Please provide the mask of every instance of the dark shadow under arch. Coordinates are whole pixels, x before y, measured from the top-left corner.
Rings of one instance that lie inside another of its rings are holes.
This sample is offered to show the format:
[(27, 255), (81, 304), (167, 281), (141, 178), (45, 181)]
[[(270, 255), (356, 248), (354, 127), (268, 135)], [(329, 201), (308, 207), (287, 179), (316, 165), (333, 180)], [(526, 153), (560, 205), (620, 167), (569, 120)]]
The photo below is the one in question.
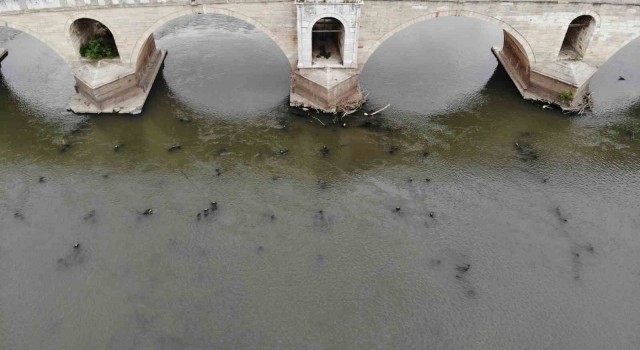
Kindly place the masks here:
[(332, 64), (343, 65), (345, 37), (345, 28), (341, 21), (336, 18), (330, 17), (325, 17), (316, 21), (312, 28), (312, 59), (313, 65), (330, 65)]

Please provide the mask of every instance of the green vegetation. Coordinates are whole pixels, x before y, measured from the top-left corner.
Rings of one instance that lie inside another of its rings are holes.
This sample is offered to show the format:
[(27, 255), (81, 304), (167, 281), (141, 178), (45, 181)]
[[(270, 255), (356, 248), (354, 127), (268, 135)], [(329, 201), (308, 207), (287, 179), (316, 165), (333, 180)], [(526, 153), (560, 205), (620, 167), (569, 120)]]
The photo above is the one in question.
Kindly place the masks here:
[(568, 101), (573, 100), (574, 96), (572, 92), (566, 91), (567, 92), (563, 92), (559, 95), (560, 99), (564, 101)]
[(91, 40), (84, 46), (80, 47), (80, 55), (87, 58), (91, 60), (98, 60), (106, 58), (113, 58), (118, 57), (118, 52), (114, 42), (108, 42), (103, 38), (99, 37)]

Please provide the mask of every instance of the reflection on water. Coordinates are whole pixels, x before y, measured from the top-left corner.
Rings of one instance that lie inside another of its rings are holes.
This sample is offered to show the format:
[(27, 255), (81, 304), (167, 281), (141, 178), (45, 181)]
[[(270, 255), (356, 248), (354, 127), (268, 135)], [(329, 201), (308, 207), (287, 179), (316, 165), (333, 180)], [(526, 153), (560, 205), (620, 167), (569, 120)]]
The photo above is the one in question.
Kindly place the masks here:
[[(640, 76), (636, 74), (640, 42), (633, 42), (599, 70), (592, 83), (596, 110), (582, 117), (569, 117), (521, 100), (505, 72), (497, 64), (488, 48), (502, 41), (500, 29), (475, 20), (442, 18), (415, 25), (385, 42), (365, 67), (361, 83), (370, 94), (369, 111), (390, 103), (392, 107), (374, 118), (349, 116), (348, 127), (322, 126), (315, 120), (298, 117), (286, 106), (290, 67), (280, 50), (266, 35), (241, 22), (218, 16), (195, 16), (174, 21), (156, 33), (157, 44), (170, 52), (142, 115), (81, 117), (64, 111), (74, 83), (67, 66), (50, 50), (25, 34), (1, 30), (0, 45), (11, 52), (1, 67), (0, 128), (0, 349), (100, 349), (307, 348), (328, 349), (499, 348), (634, 349), (640, 347), (640, 260), (638, 199), (640, 195)], [(183, 146), (178, 152), (167, 151), (175, 143)], [(151, 207), (154, 215), (141, 215)]]

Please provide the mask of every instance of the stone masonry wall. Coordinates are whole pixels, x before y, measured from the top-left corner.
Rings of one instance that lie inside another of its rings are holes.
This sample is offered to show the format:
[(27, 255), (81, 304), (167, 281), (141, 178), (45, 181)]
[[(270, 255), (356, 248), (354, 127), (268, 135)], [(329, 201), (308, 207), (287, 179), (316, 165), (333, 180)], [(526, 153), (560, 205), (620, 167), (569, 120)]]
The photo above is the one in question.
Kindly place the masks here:
[[(484, 0), (467, 2), (439, 1), (388, 1), (366, 0), (362, 7), (358, 45), (358, 67), (362, 68), (372, 53), (389, 37), (412, 24), (432, 18), (443, 16), (463, 16), (481, 19), (495, 24), (510, 34), (524, 50), (533, 68), (538, 64), (556, 60), (569, 23), (578, 16), (587, 14), (596, 18), (596, 29), (582, 61), (597, 68), (627, 43), (640, 36), (640, 0), (608, 0), (594, 4), (589, 1), (580, 0), (560, 3), (538, 0), (499, 2)], [(268, 0), (194, 0), (200, 5), (190, 6), (187, 0), (0, 0), (0, 25), (18, 29), (34, 36), (49, 45), (73, 66), (79, 64), (80, 58), (73, 45), (69, 35), (69, 29), (74, 20), (80, 18), (92, 18), (105, 24), (113, 33), (123, 63), (134, 69), (147, 39), (154, 31), (172, 19), (195, 13), (218, 13), (238, 18), (254, 25), (273, 39), (284, 52), (292, 66), (296, 67), (298, 58), (297, 47), (296, 10), (294, 1)]]
[(359, 65), (363, 67), (367, 60), (379, 45), (394, 34), (414, 23), (442, 16), (461, 16), (481, 19), (495, 24), (513, 36), (527, 50), (532, 67), (537, 63), (547, 62), (556, 60), (567, 29), (572, 20), (581, 15), (592, 15), (596, 20), (596, 27), (583, 61), (588, 64), (598, 67), (627, 43), (640, 36), (640, 5), (637, 1), (611, 2), (596, 4), (575, 2), (562, 3), (527, 1), (495, 2), (485, 1), (463, 2), (429, 1), (382, 1), (370, 0), (362, 7), (359, 58)]
[[(293, 66), (297, 60), (296, 10), (293, 1), (276, 1), (221, 3), (193, 6), (187, 5), (159, 4), (155, 6), (116, 6), (72, 8), (62, 11), (30, 11), (2, 13), (2, 9), (12, 8), (13, 1), (0, 1), (0, 25), (20, 30), (37, 38), (49, 46), (61, 56), (73, 67), (81, 64), (79, 53), (74, 47), (70, 34), (70, 25), (78, 18), (92, 18), (106, 25), (114, 36), (122, 63), (134, 70), (147, 39), (152, 35), (154, 31), (173, 19), (197, 13), (220, 14), (238, 18), (256, 26), (275, 41)], [(52, 2), (44, 0), (45, 4)]]

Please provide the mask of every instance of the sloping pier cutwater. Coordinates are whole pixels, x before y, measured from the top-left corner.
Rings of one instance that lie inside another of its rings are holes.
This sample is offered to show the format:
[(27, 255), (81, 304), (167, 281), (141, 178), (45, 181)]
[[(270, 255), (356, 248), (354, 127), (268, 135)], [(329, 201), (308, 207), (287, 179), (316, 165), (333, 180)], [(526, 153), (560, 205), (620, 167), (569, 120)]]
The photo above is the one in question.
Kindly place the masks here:
[(0, 48), (0, 63), (1, 63), (3, 59), (7, 56), (8, 52), (6, 49), (2, 48)]
[[(154, 31), (173, 19), (194, 14), (222, 14), (248, 22), (264, 32), (280, 47), (291, 65), (291, 105), (311, 107), (330, 112), (362, 101), (358, 77), (369, 58), (384, 41), (410, 25), (437, 17), (460, 16), (481, 19), (497, 25), (504, 33), (503, 45), (492, 50), (524, 98), (554, 103), (570, 110), (579, 109), (593, 75), (611, 56), (640, 35), (640, 0), (578, 0), (570, 2), (549, 2), (545, 0), (488, 1), (466, 2), (442, 1), (314, 0), (230, 0), (223, 2), (215, 0), (168, 0), (161, 2), (142, 0), (133, 4), (119, 2), (8, 0), (0, 3), (0, 25), (22, 31), (44, 42), (62, 57), (70, 66), (75, 76), (77, 94), (70, 103), (70, 109), (78, 113), (140, 113), (166, 54), (155, 46)], [(97, 62), (88, 60), (80, 53), (91, 40), (109, 38), (118, 54)]]

